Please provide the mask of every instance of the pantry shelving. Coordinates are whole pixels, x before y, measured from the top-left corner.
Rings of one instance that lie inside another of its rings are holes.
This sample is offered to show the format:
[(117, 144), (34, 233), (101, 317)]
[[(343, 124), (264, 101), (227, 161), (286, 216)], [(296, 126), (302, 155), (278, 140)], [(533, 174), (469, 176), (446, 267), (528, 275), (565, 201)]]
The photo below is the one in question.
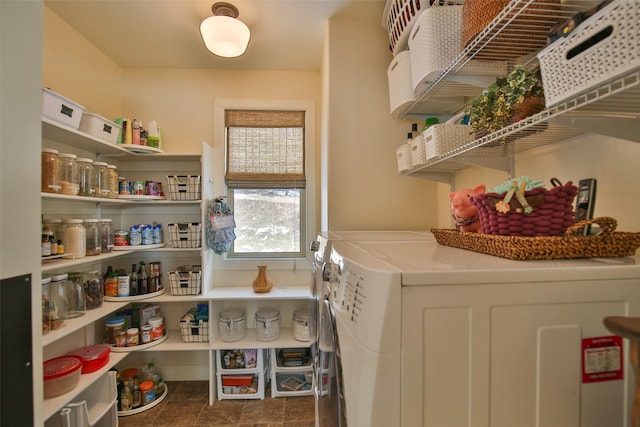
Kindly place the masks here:
[[(437, 156), (403, 171), (402, 175), (416, 176), (451, 184), (454, 173), (473, 166), (478, 166), (501, 170), (511, 174), (514, 155), (594, 132), (600, 134), (640, 142), (637, 120), (640, 109), (640, 71), (632, 70), (618, 78), (599, 84), (587, 91), (514, 124)], [(552, 7), (546, 2), (527, 0), (514, 0), (509, 3), (488, 26), (477, 35), (446, 69), (433, 80), (399, 116), (403, 118), (425, 117), (434, 114), (429, 105), (437, 105), (440, 99), (457, 97), (466, 101), (458, 106), (460, 111), (488, 85), (465, 75), (465, 67), (471, 59), (507, 60), (511, 63), (525, 63), (538, 60), (534, 57), (546, 44), (547, 29), (556, 23), (564, 21), (594, 5), (587, 2), (563, 2)]]

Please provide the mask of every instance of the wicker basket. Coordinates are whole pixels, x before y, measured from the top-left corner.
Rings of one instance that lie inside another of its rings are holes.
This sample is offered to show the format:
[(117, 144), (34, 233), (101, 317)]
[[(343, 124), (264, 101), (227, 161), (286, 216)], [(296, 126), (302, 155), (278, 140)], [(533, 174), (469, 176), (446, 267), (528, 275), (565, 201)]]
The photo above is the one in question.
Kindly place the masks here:
[[(508, 29), (501, 31), (489, 40), (489, 45), (482, 49), (487, 53), (475, 55), (475, 59), (505, 59), (513, 42), (514, 34), (525, 32), (528, 36), (526, 40), (518, 39), (518, 49), (526, 47), (528, 51), (532, 52), (545, 46), (548, 30), (559, 20), (554, 17), (553, 12), (559, 9), (560, 0), (537, 0), (528, 6), (518, 5), (512, 7), (500, 17), (500, 23), (507, 25)], [(463, 6), (462, 17), (462, 49), (468, 46), (509, 4), (513, 0), (466, 0)], [(498, 55), (495, 57), (488, 53), (496, 50), (487, 48), (492, 46), (497, 47)], [(527, 2), (521, 1), (522, 5)]]
[(496, 205), (505, 198), (506, 194), (488, 193), (481, 194), (472, 198), (471, 202), (477, 207), (483, 232), (487, 234), (509, 236), (555, 236), (562, 235), (575, 221), (575, 215), (573, 207), (573, 203), (578, 188), (568, 181), (565, 185), (553, 187), (550, 191), (543, 188), (537, 188), (525, 192), (525, 196), (528, 203), (534, 210), (530, 213), (523, 213), (523, 207), (515, 196), (509, 202), (509, 211), (505, 213), (497, 211)]
[(469, 131), (470, 127), (466, 125), (448, 124), (437, 124), (429, 127), (423, 133), (426, 156), (427, 160), (452, 151), (472, 141), (473, 139)]
[[(614, 218), (601, 217), (590, 220), (581, 221), (568, 228), (563, 236), (543, 237), (500, 236), (466, 232), (449, 229), (435, 229), (431, 230), (439, 244), (493, 255), (515, 260), (539, 260), (633, 256), (640, 245), (640, 233), (616, 232), (617, 222)], [(588, 224), (599, 224), (602, 229), (602, 234), (591, 236), (578, 236), (572, 234)]]

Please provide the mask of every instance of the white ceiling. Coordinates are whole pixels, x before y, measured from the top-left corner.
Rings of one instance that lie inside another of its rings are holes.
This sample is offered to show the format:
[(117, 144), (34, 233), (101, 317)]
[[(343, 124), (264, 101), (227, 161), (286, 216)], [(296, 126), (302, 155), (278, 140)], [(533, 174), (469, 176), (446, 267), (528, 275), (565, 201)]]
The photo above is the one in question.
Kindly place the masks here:
[(327, 19), (336, 15), (366, 19), (381, 25), (385, 0), (225, 0), (239, 8), (239, 18), (247, 24), (251, 31), (251, 39), (246, 53), (239, 58), (221, 58), (210, 53), (205, 47), (199, 32), (199, 26), (202, 20), (212, 15), (211, 6), (218, 0), (45, 0), (45, 5), (74, 28), (121, 67), (246, 69), (265, 70), (320, 70)]

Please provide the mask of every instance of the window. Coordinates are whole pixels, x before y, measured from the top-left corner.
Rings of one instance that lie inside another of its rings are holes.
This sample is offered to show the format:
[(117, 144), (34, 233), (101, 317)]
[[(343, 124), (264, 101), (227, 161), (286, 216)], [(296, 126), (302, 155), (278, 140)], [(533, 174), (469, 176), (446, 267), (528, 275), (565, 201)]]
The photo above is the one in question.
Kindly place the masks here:
[(273, 258), (304, 257), (305, 228), (305, 111), (247, 110), (225, 110), (226, 169), (225, 179), (236, 222), (236, 239), (229, 254), (231, 258), (269, 257)]

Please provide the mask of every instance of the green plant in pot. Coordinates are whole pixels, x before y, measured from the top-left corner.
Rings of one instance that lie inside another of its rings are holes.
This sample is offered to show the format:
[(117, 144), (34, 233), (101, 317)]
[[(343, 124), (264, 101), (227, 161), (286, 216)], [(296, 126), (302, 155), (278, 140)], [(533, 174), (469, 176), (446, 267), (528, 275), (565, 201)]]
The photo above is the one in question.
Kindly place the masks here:
[(476, 137), (480, 137), (498, 130), (508, 125), (521, 120), (544, 109), (544, 95), (541, 77), (539, 69), (530, 70), (518, 64), (511, 73), (505, 77), (497, 78), (495, 82), (482, 92), (481, 96), (473, 100), (467, 112), (470, 117), (470, 123)]

